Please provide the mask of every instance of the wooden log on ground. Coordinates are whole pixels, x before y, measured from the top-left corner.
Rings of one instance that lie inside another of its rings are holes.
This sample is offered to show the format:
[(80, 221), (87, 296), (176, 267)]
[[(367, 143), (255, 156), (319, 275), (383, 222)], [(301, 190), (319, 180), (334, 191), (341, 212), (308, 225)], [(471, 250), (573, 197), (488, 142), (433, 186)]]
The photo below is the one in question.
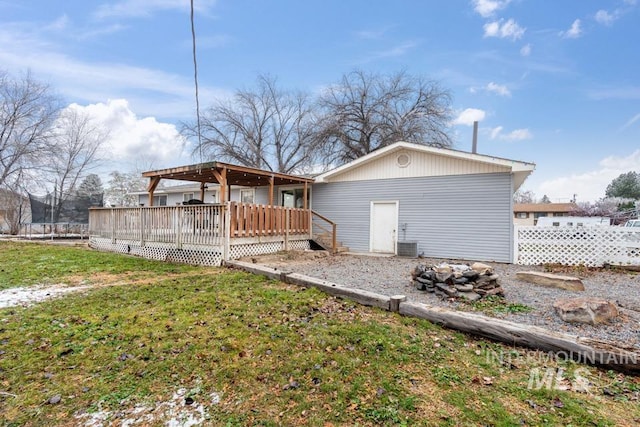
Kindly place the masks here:
[(262, 275), (275, 280), (283, 280), (283, 275), (286, 275), (286, 273), (280, 270), (262, 265), (233, 260), (225, 261), (225, 265), (231, 267), (236, 268), (258, 275)]
[(558, 275), (547, 273), (531, 271), (516, 272), (516, 278), (531, 283), (547, 287), (551, 287), (573, 291), (585, 291), (584, 285), (581, 280), (575, 277)]
[(460, 312), (419, 303), (401, 302), (399, 310), (400, 314), (422, 318), (445, 327), (507, 343), (511, 345), (517, 345), (554, 352), (560, 357), (636, 375), (640, 375), (640, 352), (633, 348), (620, 348), (613, 344), (588, 338), (558, 333), (539, 327), (521, 324), (468, 312)]
[(312, 277), (296, 273), (290, 273), (285, 276), (285, 282), (306, 287), (315, 287), (331, 295), (349, 299), (364, 305), (378, 307), (387, 310), (390, 308), (390, 298), (391, 297), (359, 289), (344, 287), (337, 284)]

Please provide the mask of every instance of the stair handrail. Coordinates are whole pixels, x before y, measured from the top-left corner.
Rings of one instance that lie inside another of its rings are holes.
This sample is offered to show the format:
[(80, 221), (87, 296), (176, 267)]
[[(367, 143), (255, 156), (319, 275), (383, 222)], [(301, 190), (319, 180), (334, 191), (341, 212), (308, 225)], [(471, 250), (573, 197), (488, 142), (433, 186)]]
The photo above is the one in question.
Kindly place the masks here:
[[(337, 224), (326, 217), (312, 210), (311, 209), (312, 216), (318, 217), (320, 219), (328, 223), (332, 228), (331, 232), (332, 252), (335, 254), (337, 250)], [(329, 230), (319, 225), (317, 226), (321, 229), (328, 232)]]

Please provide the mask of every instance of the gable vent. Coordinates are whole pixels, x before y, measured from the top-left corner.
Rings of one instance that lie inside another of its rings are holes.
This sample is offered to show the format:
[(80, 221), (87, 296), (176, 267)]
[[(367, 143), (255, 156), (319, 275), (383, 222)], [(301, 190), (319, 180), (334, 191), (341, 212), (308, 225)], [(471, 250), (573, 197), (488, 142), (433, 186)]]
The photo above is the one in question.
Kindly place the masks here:
[(397, 156), (396, 161), (397, 165), (400, 167), (406, 167), (410, 164), (411, 160), (410, 155), (406, 153), (402, 153)]

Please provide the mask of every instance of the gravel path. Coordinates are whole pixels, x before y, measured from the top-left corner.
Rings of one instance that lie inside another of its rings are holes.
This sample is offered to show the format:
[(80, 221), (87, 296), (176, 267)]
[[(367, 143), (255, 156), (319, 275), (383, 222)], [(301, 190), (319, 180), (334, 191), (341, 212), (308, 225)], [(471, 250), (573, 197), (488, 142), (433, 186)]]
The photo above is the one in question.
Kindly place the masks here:
[[(585, 292), (575, 292), (538, 286), (516, 279), (516, 271), (543, 271), (542, 267), (494, 263), (487, 263), (493, 267), (505, 292), (507, 302), (523, 304), (533, 308), (529, 313), (490, 314), (493, 316), (520, 323), (539, 326), (556, 331), (603, 340), (614, 341), (622, 345), (640, 348), (640, 273), (605, 270), (557, 273), (579, 277), (585, 285)], [(467, 311), (473, 309), (467, 304), (440, 298), (434, 294), (416, 290), (411, 282), (410, 272), (418, 263), (431, 265), (446, 262), (457, 264), (468, 263), (454, 260), (418, 259), (348, 255), (322, 256), (318, 254), (300, 257), (281, 258), (275, 257), (253, 258), (253, 261), (271, 267), (304, 274), (346, 286), (388, 295), (403, 294), (410, 301), (448, 307)], [(552, 305), (557, 299), (578, 296), (607, 298), (617, 304), (621, 313), (620, 318), (609, 324), (595, 326), (570, 324), (564, 322), (556, 315)]]

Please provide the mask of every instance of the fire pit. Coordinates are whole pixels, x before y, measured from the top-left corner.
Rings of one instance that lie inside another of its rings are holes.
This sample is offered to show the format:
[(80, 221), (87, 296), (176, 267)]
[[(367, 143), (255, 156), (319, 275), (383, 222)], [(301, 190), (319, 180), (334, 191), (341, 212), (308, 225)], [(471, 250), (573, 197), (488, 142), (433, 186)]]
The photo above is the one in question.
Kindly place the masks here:
[(490, 295), (504, 296), (504, 289), (499, 285), (498, 278), (491, 266), (477, 262), (471, 265), (463, 264), (450, 264), (444, 263), (436, 265), (418, 265), (412, 270), (411, 275), (416, 289), (432, 293), (445, 298), (457, 298), (474, 301)]

